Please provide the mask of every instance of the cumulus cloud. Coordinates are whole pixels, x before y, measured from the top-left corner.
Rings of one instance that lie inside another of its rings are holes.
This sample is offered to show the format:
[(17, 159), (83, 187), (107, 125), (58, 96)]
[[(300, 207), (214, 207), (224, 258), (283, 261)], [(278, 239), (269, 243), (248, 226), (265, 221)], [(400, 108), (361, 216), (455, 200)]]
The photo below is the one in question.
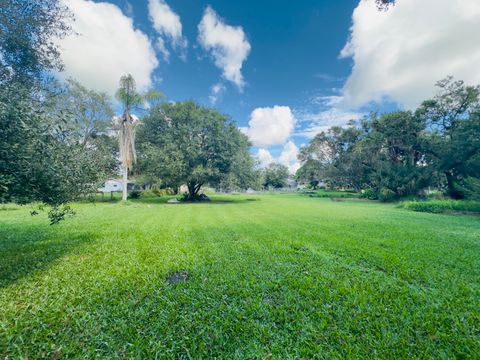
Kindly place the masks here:
[(255, 155), (260, 167), (266, 167), (272, 163), (278, 163), (284, 165), (288, 167), (290, 173), (293, 174), (297, 171), (300, 166), (300, 164), (297, 158), (299, 151), (298, 147), (291, 141), (288, 141), (283, 147), (282, 151), (279, 157), (277, 158), (272, 155), (270, 151), (264, 148), (260, 148)]
[(242, 130), (250, 139), (255, 146), (264, 147), (280, 144), (284, 144), (292, 133), (295, 125), (295, 118), (289, 106), (275, 106), (271, 107), (257, 108), (251, 113), (248, 128), (243, 128)]
[(274, 162), (274, 159), (270, 152), (266, 149), (262, 148), (260, 148), (255, 156), (257, 160), (259, 163), (260, 167), (266, 167), (273, 162)]
[(148, 3), (149, 16), (154, 28), (158, 34), (157, 47), (163, 55), (164, 59), (168, 61), (170, 53), (165, 44), (165, 39), (168, 39), (172, 47), (180, 52), (180, 56), (185, 59), (188, 42), (182, 34), (182, 24), (179, 17), (164, 0), (149, 0)]
[(300, 166), (300, 164), (297, 158), (299, 151), (298, 147), (291, 141), (288, 141), (284, 146), (282, 151), (278, 159), (278, 162), (288, 167), (290, 172), (290, 173), (294, 174), (298, 169)]
[(123, 74), (130, 73), (135, 78), (138, 89), (143, 90), (151, 86), (153, 70), (157, 67), (158, 63), (154, 50), (147, 36), (142, 32), (134, 28), (132, 19), (124, 15), (118, 7), (112, 4), (104, 2), (96, 2), (84, 0), (63, 0), (63, 3), (69, 7), (75, 16), (75, 22), (71, 25), (77, 34), (69, 36), (59, 41), (62, 59), (65, 65), (65, 70), (59, 77), (73, 77), (89, 88), (104, 91), (110, 94), (114, 94), (119, 84), (119, 79)]
[(215, 83), (211, 88), (211, 93), (209, 97), (209, 99), (212, 105), (216, 104), (222, 97), (226, 89), (225, 86), (221, 83)]
[(224, 79), (233, 82), (241, 91), (245, 83), (241, 71), (244, 62), (248, 56), (251, 48), (242, 27), (238, 26), (236, 27), (228, 25), (223, 21), (211, 7), (207, 7), (198, 26), (199, 35), (198, 38), (199, 42), (204, 49), (210, 52), (214, 60), (215, 65), (222, 70)]
[(354, 12), (350, 39), (341, 53), (341, 57), (352, 57), (354, 62), (353, 69), (344, 87), (345, 103), (352, 106), (357, 106), (373, 101), (381, 101), (384, 97), (395, 101), (407, 108), (414, 108), (423, 100), (433, 95), (435, 82), (449, 75), (473, 84), (480, 83), (480, 44), (477, 37), (480, 32), (480, 0), (402, 0), (385, 12), (377, 11), (374, 1), (361, 0)]

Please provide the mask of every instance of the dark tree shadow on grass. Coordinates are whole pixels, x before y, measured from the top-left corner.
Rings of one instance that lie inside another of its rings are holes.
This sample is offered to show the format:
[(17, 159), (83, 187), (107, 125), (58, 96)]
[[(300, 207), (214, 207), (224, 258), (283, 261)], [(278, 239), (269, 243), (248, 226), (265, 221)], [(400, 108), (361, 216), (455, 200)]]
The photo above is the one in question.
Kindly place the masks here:
[(197, 204), (195, 205), (204, 204), (209, 204), (213, 205), (218, 204), (238, 204), (252, 202), (261, 200), (258, 198), (232, 198), (216, 197), (212, 197), (210, 201), (180, 201), (179, 203), (169, 204), (168, 201), (172, 199), (180, 198), (180, 196), (173, 196), (171, 197), (154, 197), (142, 198), (131, 200), (133, 204), (134, 203), (157, 204), (180, 205), (188, 205)]
[(72, 232), (58, 226), (15, 224), (17, 225), (2, 224), (0, 231), (0, 288), (5, 287), (32, 273), (48, 268), (54, 261), (71, 252), (79, 246), (91, 242), (95, 240), (95, 235), (90, 232)]

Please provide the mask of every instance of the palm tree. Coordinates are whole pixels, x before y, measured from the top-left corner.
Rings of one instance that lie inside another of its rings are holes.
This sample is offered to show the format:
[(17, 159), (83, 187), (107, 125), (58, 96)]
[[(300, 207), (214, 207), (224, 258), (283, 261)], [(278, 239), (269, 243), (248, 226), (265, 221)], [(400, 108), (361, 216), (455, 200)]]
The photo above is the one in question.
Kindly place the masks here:
[(136, 108), (144, 101), (151, 106), (155, 106), (164, 96), (162, 92), (153, 89), (146, 92), (142, 95), (136, 91), (136, 84), (134, 78), (130, 73), (121, 77), (120, 82), (120, 86), (116, 93), (116, 98), (123, 104), (124, 108), (123, 115), (116, 119), (119, 133), (119, 145), (123, 177), (123, 189), (122, 200), (127, 200), (128, 173), (136, 161), (135, 138), (135, 128), (138, 123), (136, 118), (131, 114), (132, 108)]
[(123, 115), (117, 119), (117, 124), (119, 131), (119, 145), (123, 176), (123, 189), (122, 200), (127, 200), (128, 173), (136, 161), (135, 138), (135, 130), (136, 122), (131, 113), (132, 107), (139, 105), (142, 101), (142, 97), (136, 90), (136, 86), (134, 78), (129, 74), (120, 77), (120, 86), (116, 94), (117, 99), (123, 104), (124, 108)]

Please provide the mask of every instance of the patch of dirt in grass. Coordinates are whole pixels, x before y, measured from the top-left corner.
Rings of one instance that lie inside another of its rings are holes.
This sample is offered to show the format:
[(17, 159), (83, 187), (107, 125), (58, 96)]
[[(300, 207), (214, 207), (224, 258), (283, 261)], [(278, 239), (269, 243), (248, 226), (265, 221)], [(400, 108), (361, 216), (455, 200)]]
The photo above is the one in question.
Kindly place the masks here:
[(166, 279), (169, 284), (175, 284), (175, 283), (188, 281), (189, 277), (189, 273), (186, 271), (177, 271), (179, 272), (170, 273), (167, 277)]

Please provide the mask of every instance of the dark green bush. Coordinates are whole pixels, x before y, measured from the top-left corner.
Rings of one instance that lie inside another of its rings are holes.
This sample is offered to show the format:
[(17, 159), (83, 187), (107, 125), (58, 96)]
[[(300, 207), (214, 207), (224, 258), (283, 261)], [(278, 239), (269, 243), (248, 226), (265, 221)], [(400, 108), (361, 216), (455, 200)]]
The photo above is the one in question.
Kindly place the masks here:
[(140, 198), (140, 197), (142, 194), (142, 192), (138, 190), (132, 190), (128, 195), (128, 199), (136, 199)]
[(360, 194), (352, 191), (346, 191), (326, 190), (320, 190), (316, 191), (307, 191), (303, 192), (310, 197), (323, 198), (357, 198), (361, 195)]
[(439, 213), (454, 212), (459, 212), (480, 213), (480, 201), (472, 200), (432, 200), (428, 201), (406, 201), (400, 204), (400, 207), (411, 210), (421, 212)]
[(368, 189), (363, 190), (360, 196), (362, 198), (373, 200), (377, 200), (379, 199), (379, 195), (375, 190), (371, 188), (366, 188)]

